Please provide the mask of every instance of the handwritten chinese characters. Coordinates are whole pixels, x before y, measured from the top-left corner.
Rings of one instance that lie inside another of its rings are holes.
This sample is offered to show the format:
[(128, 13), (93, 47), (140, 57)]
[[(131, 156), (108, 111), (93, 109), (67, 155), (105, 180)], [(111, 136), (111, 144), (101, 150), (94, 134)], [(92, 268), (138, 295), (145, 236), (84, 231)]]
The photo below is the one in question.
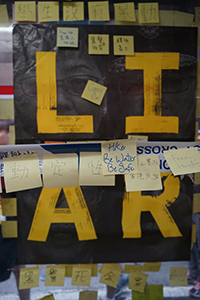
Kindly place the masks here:
[(103, 170), (103, 175), (123, 174), (130, 174), (137, 173), (138, 171), (137, 166), (136, 145), (136, 141), (134, 140), (125, 140), (121, 139), (123, 140), (112, 140), (107, 142), (103, 142), (102, 145)]
[(134, 22), (136, 21), (136, 18), (134, 4), (133, 2), (129, 2), (131, 3), (125, 2), (127, 3), (116, 3), (114, 4), (115, 12), (115, 20), (121, 21)]
[(74, 48), (78, 47), (78, 28), (70, 27), (72, 28), (66, 27), (57, 27), (57, 46), (60, 47), (74, 47)]
[(77, 267), (73, 267), (72, 276), (72, 285), (83, 286), (90, 286), (90, 282), (92, 270), (93, 269), (89, 266), (75, 266)]
[(63, 21), (79, 21), (84, 20), (84, 2), (63, 2)]
[(31, 21), (35, 22), (36, 20), (36, 2), (34, 1), (24, 1), (26, 2), (20, 1), (15, 1), (15, 20), (18, 21)]
[(142, 24), (147, 23), (159, 23), (159, 12), (158, 3), (138, 3), (139, 22), (140, 23)]
[(148, 276), (149, 275), (139, 272), (135, 272), (131, 271), (129, 279), (129, 288), (135, 291), (143, 293), (144, 291), (144, 290)]
[(59, 21), (59, 2), (57, 1), (38, 1), (38, 18), (39, 22), (50, 22)]
[(170, 276), (169, 280), (170, 286), (188, 286), (187, 275), (187, 268), (183, 267), (170, 267)]
[(107, 89), (108, 88), (100, 84), (90, 80), (89, 79), (81, 96), (81, 97), (85, 99), (98, 105), (100, 105), (106, 92)]
[(113, 36), (114, 46), (114, 55), (134, 55), (134, 37), (132, 36)]
[(45, 286), (64, 286), (65, 271), (65, 267), (60, 265), (61, 266), (58, 265), (54, 266), (47, 266), (46, 269)]
[(107, 34), (89, 34), (88, 37), (88, 52), (91, 56), (91, 54), (102, 55), (108, 55), (109, 53), (109, 35)]
[(97, 1), (93, 2), (88, 2), (88, 6), (89, 18), (90, 21), (108, 21), (110, 20), (109, 7), (109, 2), (107, 1)]
[(101, 272), (99, 271), (101, 273), (100, 282), (112, 287), (116, 287), (121, 273), (122, 269), (119, 265), (115, 264), (104, 264), (102, 268), (101, 267)]
[(36, 287), (39, 285), (39, 267), (33, 267), (31, 268), (22, 268), (21, 267), (20, 272), (19, 289), (27, 289), (31, 288)]

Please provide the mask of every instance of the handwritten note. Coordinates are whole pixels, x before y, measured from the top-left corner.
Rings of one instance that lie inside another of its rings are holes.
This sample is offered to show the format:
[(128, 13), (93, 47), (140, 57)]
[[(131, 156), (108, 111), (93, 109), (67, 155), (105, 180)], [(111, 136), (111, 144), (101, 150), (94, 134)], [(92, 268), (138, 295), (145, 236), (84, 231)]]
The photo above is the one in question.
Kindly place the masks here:
[(2, 214), (5, 216), (17, 216), (17, 199), (15, 198), (3, 198), (2, 203)]
[(63, 2), (63, 21), (79, 21), (84, 20), (84, 2)]
[(81, 97), (89, 101), (98, 105), (100, 105), (106, 92), (107, 89), (108, 88), (100, 84), (90, 80), (89, 79), (81, 96)]
[(129, 273), (130, 275), (131, 271), (136, 272), (136, 271), (141, 272), (143, 268), (143, 265), (131, 265), (125, 264), (125, 269), (124, 267), (123, 273)]
[(57, 46), (60, 47), (70, 47), (77, 48), (78, 46), (78, 28), (70, 27), (72, 28), (66, 27), (57, 27)]
[(93, 2), (88, 2), (88, 6), (89, 20), (92, 21), (108, 21), (110, 20), (109, 7), (109, 2), (107, 1), (97, 1)]
[(88, 53), (91, 55), (109, 55), (109, 35), (107, 34), (88, 34)]
[(136, 17), (134, 3), (132, 2), (128, 3), (116, 3), (114, 4), (115, 14), (115, 20), (121, 21), (134, 22), (136, 21)]
[(114, 186), (115, 184), (115, 176), (109, 176), (103, 175), (102, 168), (102, 156), (100, 152), (81, 152), (80, 155), (79, 179), (79, 185), (84, 186), (92, 186), (90, 185), (99, 186)]
[(2, 236), (5, 238), (17, 238), (18, 236), (17, 225), (17, 221), (3, 221), (1, 222)]
[(31, 21), (36, 22), (36, 2), (34, 1), (24, 1), (26, 2), (20, 1), (15, 1), (15, 21)]
[(98, 268), (98, 264), (81, 264), (78, 266), (86, 267), (90, 267), (91, 269), (91, 276), (97, 276)]
[(155, 190), (162, 190), (162, 185), (160, 173), (159, 160), (159, 156), (157, 155), (138, 155), (137, 160), (138, 158), (138, 173), (133, 174), (129, 175), (125, 175), (126, 191), (131, 192), (129, 191), (134, 191)]
[(143, 270), (141, 271), (146, 272), (159, 272), (161, 266), (161, 262), (153, 262), (151, 263), (144, 263), (143, 268)]
[(122, 269), (119, 265), (115, 264), (104, 264), (101, 270), (101, 276), (99, 282), (107, 285), (112, 287), (116, 287), (121, 273)]
[(22, 268), (21, 267), (20, 272), (19, 289), (27, 289), (39, 286), (39, 267), (37, 266), (38, 267), (26, 268)]
[(188, 286), (187, 275), (187, 271), (188, 269), (184, 267), (170, 267), (170, 275), (169, 282), (170, 286)]
[(39, 22), (54, 22), (54, 21), (58, 22), (59, 20), (59, 2), (57, 1), (38, 1), (38, 18)]
[(158, 3), (138, 3), (138, 9), (139, 19), (139, 23), (143, 24), (148, 23), (159, 23), (159, 12)]
[(80, 291), (79, 296), (79, 300), (97, 300), (97, 296), (98, 292), (96, 291)]
[(46, 269), (45, 286), (64, 286), (65, 271), (65, 267), (63, 266), (55, 265), (57, 266), (47, 266)]
[(107, 142), (103, 142), (102, 145), (102, 149), (103, 169), (103, 173), (104, 175), (123, 174), (131, 174), (136, 173), (138, 172), (137, 165), (136, 145), (136, 141), (134, 140), (127, 140), (124, 139), (120, 140), (111, 140)]
[(43, 180), (44, 186), (45, 188), (62, 187), (78, 186), (79, 185), (78, 180), (78, 155), (75, 153), (68, 153), (64, 154), (47, 154), (43, 155)]
[(146, 285), (143, 293), (139, 293), (139, 292), (133, 290), (132, 293), (132, 299), (137, 300), (163, 300), (163, 285)]
[(9, 192), (29, 189), (38, 187), (42, 186), (40, 171), (39, 166), (39, 158), (37, 154), (29, 154), (27, 155), (22, 155), (13, 157), (5, 158), (3, 159), (4, 167), (4, 178), (5, 182), (6, 192)]
[(144, 292), (144, 290), (148, 276), (149, 275), (139, 272), (135, 272), (131, 271), (129, 279), (129, 288), (135, 291), (142, 293)]
[(197, 148), (183, 148), (185, 149), (181, 149), (173, 150), (163, 151), (165, 158), (166, 159), (169, 166), (174, 175), (179, 175), (184, 174), (195, 173), (200, 171), (200, 155)]
[(72, 281), (71, 285), (82, 286), (90, 286), (91, 274), (92, 270), (90, 266), (76, 266), (78, 267), (73, 267), (72, 276)]
[(52, 295), (54, 294), (50, 294), (46, 296), (38, 299), (36, 300), (55, 300), (54, 296)]
[(10, 24), (8, 15), (7, 8), (6, 4), (2, 4), (1, 6), (0, 4), (0, 26), (9, 26)]
[(113, 36), (114, 50), (114, 55), (134, 55), (134, 37), (132, 36)]
[(193, 213), (197, 213), (200, 212), (200, 193), (196, 193), (198, 194), (193, 194)]
[(148, 136), (138, 135), (128, 135), (128, 139), (135, 139), (137, 141), (148, 141)]

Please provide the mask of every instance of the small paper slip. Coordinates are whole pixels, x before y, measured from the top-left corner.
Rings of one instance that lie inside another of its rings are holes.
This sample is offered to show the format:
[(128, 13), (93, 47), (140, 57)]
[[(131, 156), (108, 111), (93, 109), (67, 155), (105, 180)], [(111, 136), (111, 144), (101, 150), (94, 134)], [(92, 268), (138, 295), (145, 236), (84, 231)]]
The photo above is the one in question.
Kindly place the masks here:
[(79, 300), (97, 300), (97, 293), (98, 295), (97, 291), (80, 291), (79, 296)]
[(64, 286), (65, 271), (65, 267), (63, 266), (55, 265), (57, 266), (47, 266), (46, 269), (45, 286)]
[(143, 265), (131, 265), (125, 264), (125, 269), (124, 267), (123, 273), (129, 273), (130, 275), (131, 271), (136, 272), (136, 271), (141, 272), (143, 269)]
[(8, 15), (7, 8), (6, 4), (2, 4), (1, 6), (0, 4), (0, 26), (9, 26), (10, 24)]
[(17, 199), (15, 198), (3, 198), (2, 203), (2, 214), (5, 216), (17, 216)]
[(2, 234), (3, 238), (17, 238), (18, 236), (17, 225), (17, 221), (3, 221), (1, 222), (1, 226)]
[(107, 34), (88, 34), (88, 53), (91, 55), (109, 55), (109, 35)]
[(111, 140), (107, 142), (103, 142), (101, 147), (102, 151), (103, 169), (103, 174), (105, 175), (122, 174), (130, 174), (137, 173), (138, 171), (137, 162), (136, 145), (136, 141), (134, 140), (123, 139), (121, 140)]
[(28, 155), (23, 155), (6, 158), (3, 159), (4, 167), (4, 178), (5, 182), (6, 192), (10, 192), (24, 190), (38, 187), (42, 186), (42, 184), (39, 166), (39, 158), (37, 154), (26, 154)]
[(91, 2), (89, 0), (88, 5), (89, 21), (108, 21), (110, 20), (109, 5), (109, 1), (97, 1)]
[(77, 48), (78, 46), (78, 28), (70, 27), (57, 27), (57, 47), (70, 47)]
[(123, 3), (116, 3), (114, 4), (115, 14), (115, 20), (122, 21), (130, 22), (134, 22), (136, 21), (136, 17), (134, 3), (132, 2), (127, 2)]
[(85, 99), (98, 105), (100, 105), (106, 92), (107, 89), (108, 88), (100, 84), (90, 80), (89, 79), (81, 96), (81, 97)]
[(159, 12), (158, 3), (138, 3), (138, 9), (139, 19), (139, 23), (143, 24), (148, 23), (159, 23)]
[(132, 299), (135, 300), (163, 300), (163, 285), (146, 285), (143, 293), (139, 293), (139, 292), (133, 290), (132, 293)]
[(144, 290), (148, 276), (149, 275), (139, 272), (135, 272), (131, 271), (129, 279), (129, 288), (135, 291), (142, 293), (144, 292)]
[(33, 267), (31, 268), (22, 268), (21, 267), (20, 272), (19, 289), (27, 289), (39, 286), (39, 267)]
[(188, 269), (184, 267), (170, 267), (170, 276), (169, 280), (170, 286), (188, 286), (187, 275), (187, 273)]
[(153, 262), (151, 263), (144, 263), (142, 271), (145, 272), (159, 272), (161, 266), (161, 262)]
[(72, 280), (71, 285), (82, 286), (90, 286), (91, 275), (92, 273), (92, 268), (89, 266), (76, 266), (78, 267), (73, 267), (72, 274)]
[(34, 1), (15, 1), (15, 21), (31, 21), (36, 22), (36, 2)]
[(63, 21), (80, 21), (84, 20), (84, 2), (63, 2)]
[(68, 153), (64, 154), (47, 154), (43, 155), (43, 180), (44, 186), (45, 188), (64, 187), (74, 187), (79, 185), (78, 180), (78, 155), (75, 153)]
[(136, 135), (128, 135), (128, 139), (135, 139), (137, 141), (148, 141), (148, 136)]
[(119, 265), (115, 264), (104, 264), (101, 271), (101, 276), (99, 282), (107, 285), (112, 287), (116, 287), (121, 273), (122, 269)]
[(166, 160), (171, 170), (175, 176), (177, 175), (193, 173), (200, 172), (200, 155), (197, 148), (183, 148), (185, 149), (181, 149), (164, 151), (163, 152)]
[(157, 155), (138, 155), (137, 160), (138, 158), (138, 173), (133, 174), (129, 175), (125, 175), (126, 190), (127, 192), (134, 191), (155, 190), (162, 190), (162, 185), (160, 173), (159, 162), (159, 156)]
[(90, 185), (99, 186), (114, 186), (115, 184), (115, 175), (111, 176), (109, 176), (103, 175), (102, 168), (102, 157), (101, 152), (81, 152), (80, 155), (79, 176), (79, 185), (82, 186), (92, 186)]
[(58, 22), (59, 20), (59, 2), (57, 1), (38, 1), (38, 18), (39, 22)]
[(114, 51), (114, 55), (134, 55), (134, 37), (132, 36), (113, 36)]

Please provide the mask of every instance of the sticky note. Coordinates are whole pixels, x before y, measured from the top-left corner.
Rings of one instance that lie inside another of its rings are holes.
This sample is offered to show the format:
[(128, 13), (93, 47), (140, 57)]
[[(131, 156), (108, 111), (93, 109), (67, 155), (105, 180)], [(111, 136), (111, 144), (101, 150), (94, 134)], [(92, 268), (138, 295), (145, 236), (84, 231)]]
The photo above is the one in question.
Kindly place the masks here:
[[(0, 119), (13, 119), (14, 121), (14, 100), (12, 99), (0, 99), (0, 108), (1, 106), (0, 115)], [(1, 23), (1, 18), (0, 21)]]
[(9, 26), (10, 24), (8, 15), (7, 8), (6, 4), (2, 4), (1, 6), (0, 4), (0, 26)]
[(115, 20), (122, 21), (130, 22), (134, 22), (136, 21), (136, 17), (134, 3), (132, 2), (126, 2), (124, 3), (114, 3), (115, 15)]
[(192, 243), (196, 243), (196, 224), (193, 224), (192, 227), (192, 241), (191, 239)]
[(159, 156), (157, 155), (138, 155), (137, 159), (138, 161), (138, 173), (136, 173), (129, 175), (125, 175), (126, 190), (127, 192), (134, 191), (155, 190), (162, 190), (162, 185), (160, 173), (159, 160)]
[(108, 21), (110, 20), (109, 5), (109, 1), (98, 1), (90, 2), (89, 0), (88, 5), (89, 21)]
[(17, 238), (18, 234), (17, 229), (17, 221), (3, 221), (1, 222), (2, 236), (5, 238)]
[(125, 264), (125, 269), (124, 267), (123, 273), (129, 273), (130, 275), (131, 271), (136, 272), (136, 271), (141, 272), (143, 269), (143, 265), (131, 265)]
[(200, 7), (195, 7), (195, 25), (200, 25)]
[(98, 268), (98, 264), (81, 264), (78, 266), (89, 267), (90, 267), (92, 271), (91, 272), (91, 276), (97, 276)]
[(96, 291), (80, 291), (79, 296), (79, 300), (97, 300), (97, 296), (98, 292)]
[(88, 34), (88, 53), (91, 55), (109, 55), (109, 35), (107, 34)]
[(10, 125), (9, 127), (10, 141), (10, 145), (15, 145), (15, 126), (14, 125)]
[(83, 267), (84, 266), (76, 266), (78, 267), (73, 267), (72, 274), (72, 280), (71, 285), (82, 286), (90, 286), (91, 274), (92, 272), (91, 267), (87, 266)]
[(200, 98), (197, 98), (196, 101), (196, 117), (200, 117)]
[(196, 193), (198, 194), (193, 194), (193, 213), (197, 213), (200, 212), (200, 193)]
[(39, 22), (58, 22), (59, 20), (59, 2), (57, 1), (38, 1), (38, 18)]
[(55, 300), (54, 296), (52, 295), (54, 294), (50, 294), (48, 295), (38, 299), (36, 300)]
[(29, 189), (38, 187), (42, 186), (40, 171), (39, 166), (39, 158), (37, 154), (28, 154), (26, 155), (22, 155), (13, 157), (5, 158), (3, 159), (4, 169), (4, 178), (5, 182), (6, 192), (9, 192)]
[(194, 174), (194, 181), (196, 184), (200, 184), (200, 173), (198, 172)]
[(54, 266), (47, 266), (46, 269), (45, 286), (64, 286), (65, 271), (65, 267), (63, 266), (56, 265)]
[(148, 23), (159, 23), (159, 12), (158, 3), (138, 3), (138, 9), (139, 19), (139, 23), (143, 24)]
[(193, 147), (195, 148), (187, 148), (174, 150), (164, 151), (163, 152), (169, 166), (174, 175), (178, 175), (185, 174), (200, 172), (200, 155), (197, 148)]
[(143, 293), (139, 293), (139, 292), (133, 290), (132, 293), (132, 299), (135, 300), (163, 300), (163, 285), (146, 285)]
[(77, 264), (62, 264), (60, 265), (65, 267), (65, 277), (72, 277), (72, 272), (73, 266), (77, 266)]
[(15, 1), (15, 21), (31, 21), (36, 22), (36, 2), (34, 1), (24, 1), (26, 2), (20, 1)]
[(159, 10), (160, 20), (159, 25), (162, 26), (174, 26), (174, 14), (175, 14), (174, 10)]
[(100, 152), (81, 152), (80, 155), (79, 177), (79, 185), (84, 186), (92, 186), (90, 185), (99, 186), (114, 186), (115, 184), (115, 176), (109, 176), (103, 175), (102, 168), (102, 156)]
[(193, 25), (193, 23), (194, 15), (192, 14), (179, 11), (176, 11), (175, 9), (174, 16), (174, 26), (180, 26), (184, 27), (182, 26), (189, 27)]
[(88, 80), (88, 81), (81, 96), (83, 98), (89, 101), (98, 105), (100, 105), (103, 99), (107, 89), (108, 88), (100, 84), (90, 80)]
[(145, 272), (159, 272), (161, 266), (161, 262), (153, 262), (151, 263), (145, 263), (144, 262), (142, 271)]
[(78, 186), (79, 185), (78, 180), (78, 155), (75, 153), (67, 153), (65, 154), (47, 154), (43, 155), (43, 183), (45, 188), (62, 187)]
[(129, 279), (129, 288), (135, 291), (142, 293), (144, 292), (144, 290), (148, 276), (149, 275), (139, 272), (137, 272), (131, 271)]
[(122, 174), (131, 174), (136, 173), (138, 172), (137, 165), (136, 145), (136, 141), (134, 140), (127, 140), (124, 139), (120, 140), (111, 140), (107, 142), (103, 142), (101, 146), (102, 151), (103, 167), (103, 174), (105, 175)]
[(1, 175), (0, 177), (0, 193), (2, 193), (2, 189), (1, 180)]
[(148, 136), (138, 135), (128, 135), (128, 139), (135, 139), (137, 141), (148, 141)]
[(15, 198), (3, 198), (2, 203), (2, 214), (5, 216), (17, 216), (17, 199)]
[(184, 267), (170, 267), (170, 275), (169, 282), (170, 286), (188, 286), (187, 275), (187, 271), (188, 269)]
[(114, 55), (134, 55), (134, 37), (132, 36), (113, 36), (114, 51)]
[(70, 47), (77, 48), (78, 46), (78, 28), (71, 27), (57, 27), (57, 47)]
[(20, 289), (27, 289), (39, 286), (39, 267), (37, 266), (38, 267), (26, 268), (21, 268), (20, 271), (19, 288)]
[(80, 21), (84, 20), (84, 2), (63, 2), (63, 21)]
[(116, 287), (121, 273), (122, 269), (119, 265), (115, 264), (110, 264), (112, 265), (107, 264), (105, 265), (104, 265), (101, 271), (101, 276), (99, 282), (107, 285), (112, 287)]
[(121, 271), (122, 270), (121, 266), (115, 263), (104, 263), (98, 271), (99, 273), (103, 273), (102, 272), (103, 269), (109, 267), (107, 268), (112, 268), (117, 269)]

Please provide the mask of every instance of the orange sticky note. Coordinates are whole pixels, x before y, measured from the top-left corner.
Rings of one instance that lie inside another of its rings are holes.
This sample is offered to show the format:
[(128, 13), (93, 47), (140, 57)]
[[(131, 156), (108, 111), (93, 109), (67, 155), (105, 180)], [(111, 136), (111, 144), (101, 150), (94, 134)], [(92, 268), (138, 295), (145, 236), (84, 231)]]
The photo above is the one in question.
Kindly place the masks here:
[(31, 21), (36, 22), (36, 2), (34, 1), (15, 1), (15, 21)]
[(170, 286), (188, 286), (187, 275), (187, 271), (188, 269), (184, 267), (170, 267), (170, 276), (169, 280)]
[(103, 99), (107, 89), (108, 88), (100, 84), (90, 80), (89, 79), (81, 96), (81, 97), (89, 101), (98, 105), (100, 105)]

